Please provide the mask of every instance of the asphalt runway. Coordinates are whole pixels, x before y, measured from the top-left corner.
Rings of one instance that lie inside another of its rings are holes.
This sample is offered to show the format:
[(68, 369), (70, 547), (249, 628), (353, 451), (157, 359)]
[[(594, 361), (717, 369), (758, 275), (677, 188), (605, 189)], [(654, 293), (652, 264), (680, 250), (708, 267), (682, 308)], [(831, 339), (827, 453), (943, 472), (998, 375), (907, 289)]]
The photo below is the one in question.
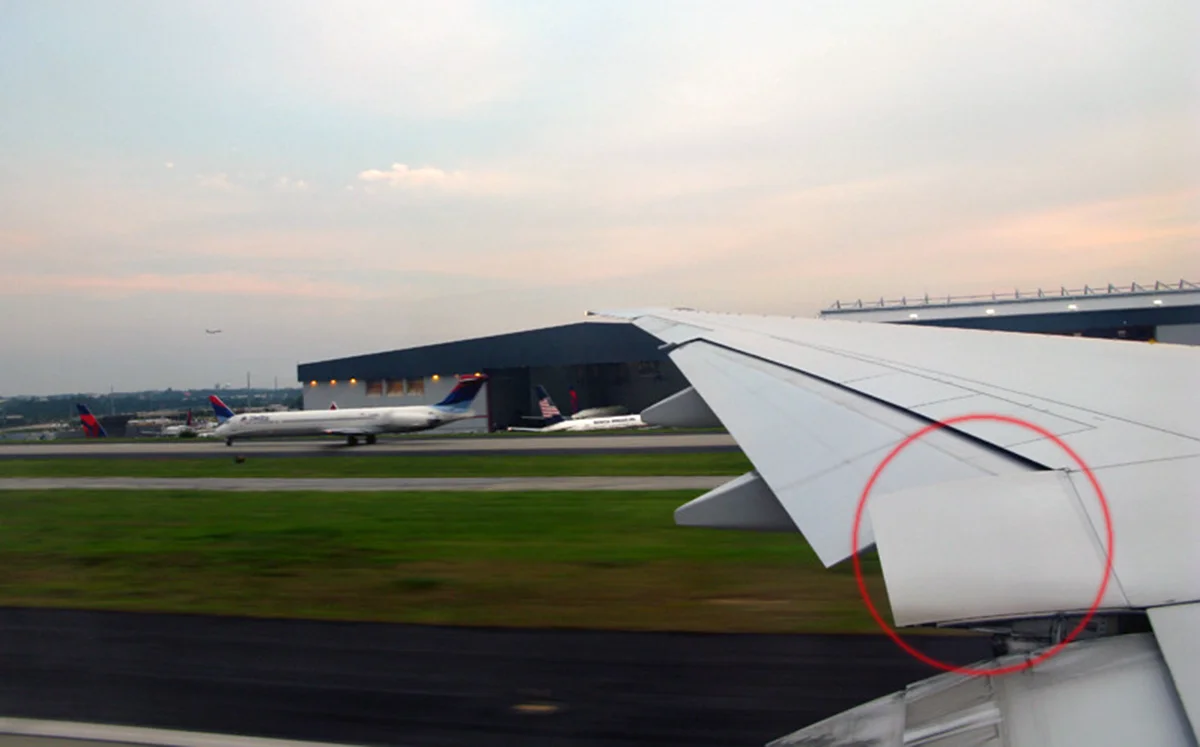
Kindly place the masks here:
[(334, 456), (344, 454), (359, 456), (401, 456), (407, 454), (438, 455), (472, 455), (612, 453), (735, 451), (739, 448), (730, 435), (723, 433), (665, 433), (658, 434), (556, 435), (455, 437), (408, 437), (382, 438), (374, 445), (347, 446), (344, 440), (270, 440), (235, 442), (232, 447), (210, 439), (153, 439), (107, 442), (102, 439), (79, 439), (67, 442), (16, 443), (0, 445), (0, 458), (53, 458), (58, 457), (119, 458), (165, 458), (228, 457), (232, 455), (291, 457)]
[(592, 477), (560, 476), (554, 477), (407, 478), (148, 478), (124, 477), (32, 478), (0, 478), (0, 490), (43, 490), (52, 489), (127, 490), (306, 491), (338, 492), (357, 491), (597, 491), (708, 490), (732, 480), (734, 476), (630, 476)]
[[(0, 621), (0, 715), (228, 733), (262, 737), (410, 747), (563, 747), (759, 745), (937, 672), (905, 655), (884, 636), (701, 635), (478, 629), (43, 610), (2, 609)], [(991, 656), (986, 638), (920, 637), (912, 642), (927, 654), (961, 665)]]

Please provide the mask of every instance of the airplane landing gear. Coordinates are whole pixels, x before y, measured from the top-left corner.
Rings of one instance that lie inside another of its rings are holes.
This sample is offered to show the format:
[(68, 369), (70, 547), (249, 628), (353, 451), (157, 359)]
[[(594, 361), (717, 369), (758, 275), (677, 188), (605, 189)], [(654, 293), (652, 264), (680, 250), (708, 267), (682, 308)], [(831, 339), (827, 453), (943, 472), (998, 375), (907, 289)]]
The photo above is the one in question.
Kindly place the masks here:
[(348, 446), (355, 446), (359, 443), (357, 437), (352, 435), (347, 437), (347, 442)]
[(376, 443), (376, 434), (370, 434), (365, 437), (366, 444), (371, 445)]
[(233, 438), (230, 437), (225, 439), (225, 443), (227, 447), (232, 446), (233, 442)]

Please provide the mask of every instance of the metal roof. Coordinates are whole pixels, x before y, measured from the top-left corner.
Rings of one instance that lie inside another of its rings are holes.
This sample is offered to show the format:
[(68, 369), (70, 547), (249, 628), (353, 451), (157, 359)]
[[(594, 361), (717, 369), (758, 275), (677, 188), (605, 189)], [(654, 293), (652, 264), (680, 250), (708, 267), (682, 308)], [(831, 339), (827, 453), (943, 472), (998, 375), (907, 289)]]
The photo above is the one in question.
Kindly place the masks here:
[(882, 297), (877, 301), (835, 301), (821, 314), (828, 314), (900, 307), (907, 308), (994, 305), (1054, 299), (1085, 299), (1098, 296), (1111, 298), (1193, 291), (1200, 291), (1200, 285), (1182, 279), (1177, 283), (1167, 284), (1157, 280), (1152, 286), (1135, 283), (1125, 286), (1108, 284), (1106, 288), (1094, 288), (1085, 285), (1082, 289), (1069, 289), (1062, 285), (1058, 291), (1039, 289), (1023, 292), (1017, 289), (1012, 292), (957, 296), (932, 297), (927, 293), (922, 296), (910, 298), (888, 299)]
[(1086, 328), (1144, 325), (1187, 324), (1200, 322), (1200, 286), (1185, 280), (1175, 284), (1114, 286), (1098, 289), (1086, 287), (1080, 290), (1061, 289), (1055, 292), (1040, 290), (1030, 293), (1016, 292), (1008, 295), (964, 296), (933, 300), (924, 298), (891, 300), (883, 299), (873, 304), (841, 305), (822, 311), (820, 317), (866, 321), (943, 325), (1036, 332), (1071, 331)]
[(413, 378), (439, 374), (443, 375), (509, 368), (582, 365), (668, 359), (656, 339), (633, 325), (601, 322), (580, 322), (571, 324), (322, 361), (305, 363), (298, 365), (298, 378), (301, 382), (310, 381), (382, 378)]

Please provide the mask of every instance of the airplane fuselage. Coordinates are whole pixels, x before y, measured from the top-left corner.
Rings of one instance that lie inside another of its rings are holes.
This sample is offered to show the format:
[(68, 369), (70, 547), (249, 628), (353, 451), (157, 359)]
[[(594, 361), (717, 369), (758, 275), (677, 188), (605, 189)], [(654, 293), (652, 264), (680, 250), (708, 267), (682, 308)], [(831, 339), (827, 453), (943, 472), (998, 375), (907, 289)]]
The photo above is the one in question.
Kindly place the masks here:
[(640, 414), (608, 417), (564, 420), (545, 427), (535, 429), (509, 428), (514, 431), (541, 432), (541, 433), (602, 430), (608, 430), (649, 427), (642, 419)]
[(368, 435), (415, 432), (432, 429), (451, 422), (475, 416), (471, 411), (459, 412), (428, 406), (407, 406), (403, 407), (352, 408), (268, 413), (255, 413), (236, 415), (217, 428), (214, 435), (220, 438), (231, 439), (325, 435)]

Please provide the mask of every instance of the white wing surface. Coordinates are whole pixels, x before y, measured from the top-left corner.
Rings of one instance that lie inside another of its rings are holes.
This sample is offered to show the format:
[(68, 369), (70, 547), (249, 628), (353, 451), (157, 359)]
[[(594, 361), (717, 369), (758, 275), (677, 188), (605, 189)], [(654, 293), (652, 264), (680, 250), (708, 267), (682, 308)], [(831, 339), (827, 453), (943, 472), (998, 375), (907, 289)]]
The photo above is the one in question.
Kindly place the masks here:
[[(881, 461), (910, 434), (932, 423), (975, 413), (1021, 418), (1060, 439), (1066, 450), (1041, 433), (1005, 422), (968, 421), (937, 429), (897, 455), (878, 478), (863, 514), (858, 547), (877, 545), (894, 617), (899, 625), (1034, 618), (1085, 612), (1098, 597), (1109, 551), (1113, 570), (1098, 605), (1102, 611), (1149, 612), (1151, 622), (1168, 630), (1173, 643), (1163, 650), (1183, 704), (1200, 709), (1200, 660), (1178, 634), (1196, 615), (1154, 608), (1196, 609), (1200, 592), (1200, 348), (976, 330), (651, 309), (603, 314), (629, 320), (659, 339), (694, 390), (644, 412), (646, 422), (716, 418), (728, 428), (756, 470), (678, 509), (677, 524), (731, 528), (801, 531), (827, 567), (853, 555), (852, 530), (860, 495)], [(1104, 496), (1103, 504), (1075, 457), (1088, 465)]]

